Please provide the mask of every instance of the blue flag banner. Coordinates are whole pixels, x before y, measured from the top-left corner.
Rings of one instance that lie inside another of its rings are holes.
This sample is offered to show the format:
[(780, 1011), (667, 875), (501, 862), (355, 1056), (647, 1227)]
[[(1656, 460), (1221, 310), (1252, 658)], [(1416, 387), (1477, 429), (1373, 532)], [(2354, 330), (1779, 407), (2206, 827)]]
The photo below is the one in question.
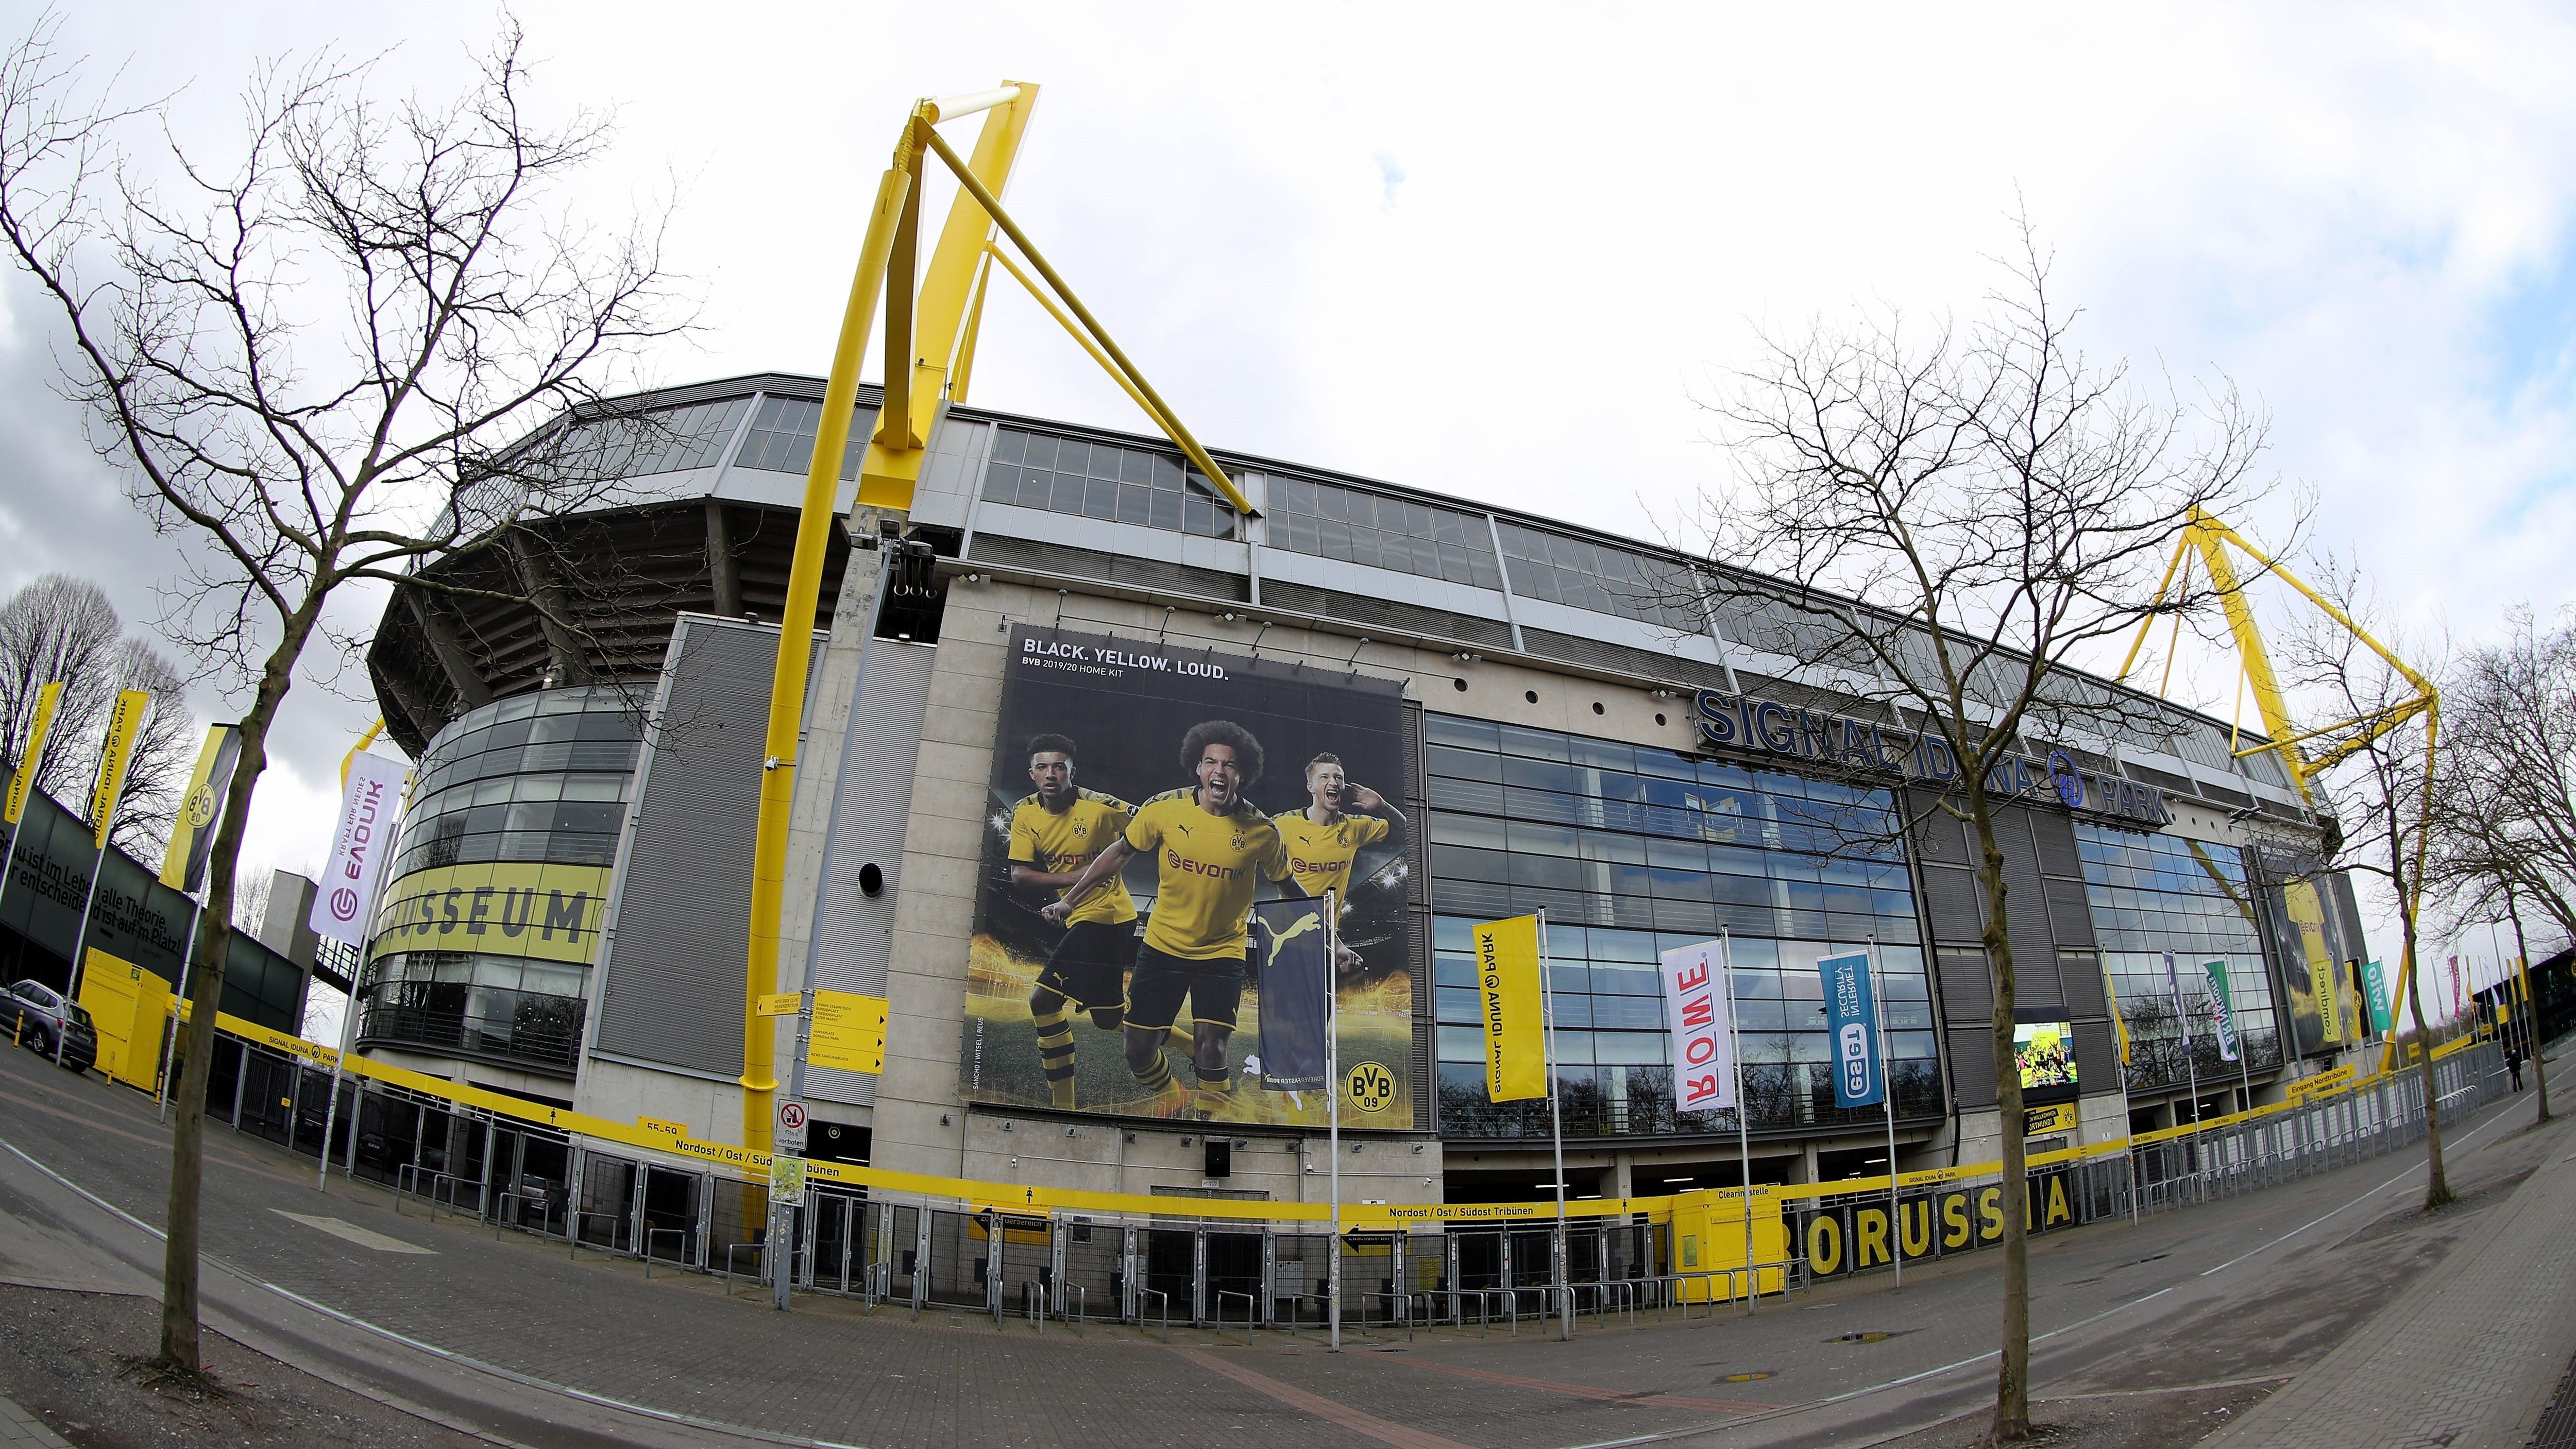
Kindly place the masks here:
[(1834, 1073), (1835, 1104), (1839, 1109), (1879, 1104), (1884, 1098), (1884, 1076), (1877, 1035), (1869, 957), (1865, 952), (1824, 958), (1818, 963), (1829, 1030), (1829, 1047)]
[(1326, 1090), (1328, 1013), (1334, 984), (1323, 911), (1327, 901), (1311, 897), (1260, 902), (1252, 914), (1252, 936), (1257, 952), (1256, 982), (1261, 1086), (1266, 1090), (1303, 1092)]

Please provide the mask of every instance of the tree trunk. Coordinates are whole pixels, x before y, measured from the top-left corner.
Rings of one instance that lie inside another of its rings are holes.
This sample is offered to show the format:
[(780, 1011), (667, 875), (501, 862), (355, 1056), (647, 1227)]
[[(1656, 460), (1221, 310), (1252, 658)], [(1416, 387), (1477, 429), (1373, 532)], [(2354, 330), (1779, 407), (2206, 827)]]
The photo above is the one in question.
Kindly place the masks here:
[(2508, 913), (2516, 933), (2519, 965), (2516, 989), (2523, 999), (2525, 1023), (2525, 1051), (2534, 1074), (2537, 1093), (2537, 1124), (2552, 1120), (2547, 1091), (2545, 1064), (2540, 1053), (2542, 1045), (2536, 999), (2530, 987), (2527, 943), (2518, 913), (2518, 906), (2508, 893)]
[(2003, 1321), (1992, 1440), (1997, 1443), (2018, 1442), (2029, 1438), (2029, 1312), (2023, 1100), (2014, 1047), (2016, 970), (2005, 910), (2008, 888), (2003, 872), (2004, 861), (1985, 794), (1963, 763), (1961, 774), (1970, 777), (1970, 809), (1980, 853), (1979, 878), (1988, 914), (1983, 939), (1993, 965), (1995, 986), (1992, 1020), (1992, 1044), (1998, 1084), (2003, 1224)]
[(207, 905), (200, 916), (183, 1063), (172, 1115), (161, 1334), (156, 1367), (192, 1375), (202, 1372), (198, 1310), (203, 1127), (206, 1097), (230, 942), (234, 878), (253, 793), (265, 766), (265, 738), (292, 680), (292, 670), (318, 609), (318, 600), (288, 620), (287, 632), (267, 663), (252, 710), (240, 721), (240, 755), (210, 852)]
[(2404, 973), (2407, 982), (2409, 1005), (2415, 1021), (2417, 1046), (2424, 1057), (2420, 1067), (2423, 1104), (2426, 1117), (2429, 1177), (2425, 1205), (2427, 1211), (2438, 1209), (2456, 1200), (2448, 1186), (2444, 1168), (2432, 1044), (2420, 1006), (2420, 963), (2417, 957), (2416, 926), (2412, 911), (2407, 908), (2401, 895), (2400, 912), (2408, 968)]

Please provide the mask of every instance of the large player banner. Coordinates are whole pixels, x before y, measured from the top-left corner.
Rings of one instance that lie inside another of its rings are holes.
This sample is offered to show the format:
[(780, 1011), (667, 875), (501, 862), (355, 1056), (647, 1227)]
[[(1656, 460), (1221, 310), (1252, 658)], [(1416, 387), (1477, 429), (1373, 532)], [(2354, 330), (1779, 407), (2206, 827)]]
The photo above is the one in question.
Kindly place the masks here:
[[(1169, 643), (1018, 626), (1010, 636), (967, 986), (961, 1077), (965, 1096), (979, 1102), (1135, 1117), (1323, 1127), (1330, 1090), (1342, 1092), (1344, 1128), (1415, 1130), (1414, 1029), (1406, 846), (1421, 824), (1405, 816), (1401, 686), (1396, 682)], [(1341, 900), (1338, 958), (1320, 963), (1337, 999), (1340, 1082), (1322, 1082), (1318, 909), (1327, 890)]]

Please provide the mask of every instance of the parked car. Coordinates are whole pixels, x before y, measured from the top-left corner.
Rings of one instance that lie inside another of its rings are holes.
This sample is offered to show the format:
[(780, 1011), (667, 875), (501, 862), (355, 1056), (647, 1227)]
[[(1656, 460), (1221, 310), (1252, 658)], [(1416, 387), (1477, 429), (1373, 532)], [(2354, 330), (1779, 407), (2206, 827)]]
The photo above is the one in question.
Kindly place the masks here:
[(49, 1058), (55, 1056), (57, 1039), (62, 1042), (61, 1065), (71, 1070), (86, 1071), (96, 1062), (97, 1040), (94, 1024), (85, 1009), (32, 978), (14, 983), (0, 998), (0, 1029), (9, 1032), (21, 1045), (33, 1048)]

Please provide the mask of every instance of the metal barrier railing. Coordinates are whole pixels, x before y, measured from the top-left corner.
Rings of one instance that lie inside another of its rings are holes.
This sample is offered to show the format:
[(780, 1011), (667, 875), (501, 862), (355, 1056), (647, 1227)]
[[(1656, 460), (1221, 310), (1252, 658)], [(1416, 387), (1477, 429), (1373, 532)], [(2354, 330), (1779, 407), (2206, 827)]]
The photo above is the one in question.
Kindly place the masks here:
[[(559, 1212), (570, 1256), (585, 1249), (725, 1278), (797, 1274), (799, 1287), (892, 1304), (904, 1278), (910, 1312), (963, 1295), (1003, 1319), (1003, 1269), (1032, 1263), (1000, 1245), (999, 1228), (934, 1201), (819, 1185), (796, 1217), (783, 1260), (770, 1257), (754, 1211), (761, 1184), (608, 1146), (495, 1110), (353, 1075), (347, 1119), (368, 1121), (368, 1172), (390, 1182), (398, 1212), (407, 1196), (505, 1228), (552, 1240)], [(1675, 1249), (1667, 1227), (1641, 1218), (1580, 1221), (1564, 1232), (1573, 1283), (1509, 1283), (1548, 1228), (1451, 1225), (1440, 1233), (1397, 1233), (1384, 1289), (1345, 1295), (1362, 1332), (1474, 1320), (1481, 1334), (1569, 1310), (1598, 1324), (1694, 1314), (1813, 1287), (1797, 1227), (1816, 1213), (1885, 1205), (1884, 1185), (1873, 1191), (1791, 1201), (1792, 1255), (1780, 1262), (1660, 1273)], [(2062, 1175), (2075, 1223), (2166, 1210), (2276, 1186), (2379, 1156), (2423, 1138), (2420, 1065), (2323, 1098), (2032, 1170)], [(1233, 1328), (1232, 1306), (1242, 1300), (1245, 1330), (1328, 1326), (1333, 1308), (1324, 1293), (1301, 1291), (1338, 1244), (1321, 1234), (1214, 1219), (1202, 1224), (1037, 1217), (1053, 1267), (1022, 1281), (1022, 1312), (1037, 1333), (1050, 1315), (1079, 1327), (1088, 1318), (1083, 1287), (1071, 1274), (1142, 1276), (1144, 1235), (1171, 1232), (1263, 1237), (1260, 1293), (1199, 1284), (1219, 1334)], [(2453, 1051), (2432, 1064), (2438, 1108), (2447, 1120), (2511, 1092), (2500, 1055), (2491, 1044)], [(1170, 1337), (1171, 1293), (1129, 1283), (1118, 1317)], [(1932, 1222), (1930, 1206), (1913, 1199), (1881, 1250), (1936, 1257), (1950, 1251), (1937, 1224), (1919, 1252), (1910, 1228)], [(244, 1041), (236, 1079), (292, 1077), (300, 1064)], [(1950, 1180), (1927, 1192), (1990, 1189), (1991, 1178)], [(1113, 1246), (1075, 1248), (1068, 1260), (1068, 1231), (1086, 1245), (1104, 1230)], [(345, 1153), (354, 1164), (361, 1147), (353, 1129)], [(1190, 1315), (1210, 1322), (1202, 1295)], [(1127, 1233), (1124, 1267), (1114, 1242)], [(1275, 1243), (1278, 1282), (1268, 1272)], [(1437, 1270), (1439, 1287), (1418, 1286)]]

